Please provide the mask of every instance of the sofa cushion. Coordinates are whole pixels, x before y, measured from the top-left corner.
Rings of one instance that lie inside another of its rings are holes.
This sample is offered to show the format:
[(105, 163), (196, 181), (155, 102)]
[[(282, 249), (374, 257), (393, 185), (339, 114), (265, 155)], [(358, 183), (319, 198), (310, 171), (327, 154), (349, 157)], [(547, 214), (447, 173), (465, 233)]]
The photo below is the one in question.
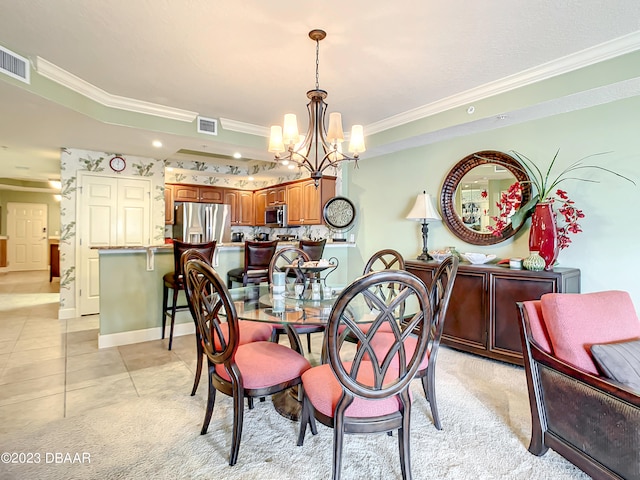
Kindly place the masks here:
[(530, 301), (523, 302), (523, 306), (527, 314), (531, 335), (540, 348), (547, 353), (553, 354), (552, 348), (550, 342), (548, 333), (543, 318), (540, 300)]
[(628, 342), (622, 342), (606, 344), (597, 344), (591, 346), (591, 352), (597, 364), (604, 376), (611, 379), (628, 386), (634, 390), (640, 392), (640, 340), (633, 340)]
[(629, 294), (623, 291), (605, 291), (585, 294), (546, 294), (541, 297), (541, 304), (544, 322), (555, 354), (557, 358), (594, 375), (598, 375), (598, 371), (590, 353), (590, 345), (617, 342), (640, 338), (640, 324)]

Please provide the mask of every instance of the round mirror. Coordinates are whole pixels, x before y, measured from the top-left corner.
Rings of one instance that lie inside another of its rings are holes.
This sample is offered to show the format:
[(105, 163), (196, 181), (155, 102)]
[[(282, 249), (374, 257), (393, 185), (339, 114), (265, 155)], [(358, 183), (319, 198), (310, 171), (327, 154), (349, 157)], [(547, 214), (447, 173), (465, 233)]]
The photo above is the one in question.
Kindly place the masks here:
[(514, 235), (522, 225), (514, 228), (509, 224), (498, 237), (487, 227), (494, 224), (492, 218), (500, 215), (498, 204), (503, 193), (507, 192), (510, 186), (517, 181), (521, 183), (521, 205), (526, 204), (532, 194), (528, 176), (524, 168), (513, 156), (497, 151), (479, 151), (464, 158), (451, 169), (444, 181), (440, 199), (443, 220), (454, 234), (465, 242), (476, 245), (491, 245), (501, 242)]

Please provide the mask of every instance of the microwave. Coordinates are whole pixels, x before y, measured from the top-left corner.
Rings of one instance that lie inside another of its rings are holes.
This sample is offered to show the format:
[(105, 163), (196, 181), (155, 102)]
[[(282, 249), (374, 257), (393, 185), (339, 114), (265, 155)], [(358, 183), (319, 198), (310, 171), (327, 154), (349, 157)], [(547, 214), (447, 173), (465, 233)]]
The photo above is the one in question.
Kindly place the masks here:
[(287, 227), (287, 205), (274, 205), (272, 206), (267, 206), (265, 210), (265, 225), (269, 227), (273, 227), (278, 228)]

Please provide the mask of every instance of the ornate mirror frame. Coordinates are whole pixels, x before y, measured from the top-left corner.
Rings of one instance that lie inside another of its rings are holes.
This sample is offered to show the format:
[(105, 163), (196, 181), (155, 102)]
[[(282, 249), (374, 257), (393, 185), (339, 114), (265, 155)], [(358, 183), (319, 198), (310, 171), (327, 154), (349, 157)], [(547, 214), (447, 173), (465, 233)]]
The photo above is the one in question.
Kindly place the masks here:
[(531, 195), (530, 179), (521, 163), (513, 157), (505, 153), (491, 150), (474, 152), (460, 160), (449, 172), (444, 181), (440, 197), (440, 203), (443, 220), (453, 234), (467, 243), (475, 245), (491, 245), (499, 243), (513, 236), (523, 226), (521, 225), (514, 229), (510, 224), (503, 232), (501, 236), (496, 236), (490, 233), (483, 233), (477, 232), (465, 226), (455, 208), (455, 199), (456, 191), (464, 176), (477, 166), (495, 163), (504, 167), (522, 184), (522, 205), (526, 204)]

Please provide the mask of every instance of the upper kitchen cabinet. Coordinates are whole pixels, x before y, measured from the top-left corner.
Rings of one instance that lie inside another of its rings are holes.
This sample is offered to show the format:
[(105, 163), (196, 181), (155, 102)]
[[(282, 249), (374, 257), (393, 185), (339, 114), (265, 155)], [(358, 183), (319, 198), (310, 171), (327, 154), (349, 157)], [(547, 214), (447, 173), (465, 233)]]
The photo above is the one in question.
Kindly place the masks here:
[(255, 214), (254, 221), (255, 226), (265, 226), (265, 212), (268, 200), (268, 190), (259, 190), (254, 193), (254, 210)]
[(280, 186), (276, 187), (272, 187), (267, 190), (267, 197), (266, 201), (268, 206), (278, 205), (282, 205), (286, 203), (286, 186)]
[(165, 213), (165, 224), (174, 224), (174, 216), (175, 212), (174, 208), (173, 189), (171, 185), (167, 184), (164, 189)]
[(224, 197), (224, 203), (231, 205), (231, 225), (240, 226), (254, 226), (254, 195), (252, 191), (236, 190), (225, 190)]
[(177, 185), (172, 185), (174, 201), (183, 202), (217, 203), (224, 203), (224, 189), (218, 187), (175, 184)]
[(286, 196), (288, 212), (288, 225), (317, 225), (322, 224), (322, 210), (326, 202), (335, 195), (335, 185), (336, 181), (335, 177), (322, 177), (320, 184), (317, 189), (313, 180), (307, 180), (286, 185)]

